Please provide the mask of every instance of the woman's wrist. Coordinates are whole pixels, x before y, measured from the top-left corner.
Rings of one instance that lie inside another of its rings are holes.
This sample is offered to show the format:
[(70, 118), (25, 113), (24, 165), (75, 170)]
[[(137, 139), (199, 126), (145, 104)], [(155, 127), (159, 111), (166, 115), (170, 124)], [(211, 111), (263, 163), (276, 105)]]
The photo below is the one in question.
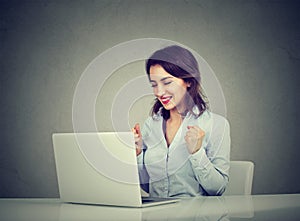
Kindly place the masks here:
[(139, 156), (142, 152), (142, 148), (140, 147), (136, 147), (136, 156)]

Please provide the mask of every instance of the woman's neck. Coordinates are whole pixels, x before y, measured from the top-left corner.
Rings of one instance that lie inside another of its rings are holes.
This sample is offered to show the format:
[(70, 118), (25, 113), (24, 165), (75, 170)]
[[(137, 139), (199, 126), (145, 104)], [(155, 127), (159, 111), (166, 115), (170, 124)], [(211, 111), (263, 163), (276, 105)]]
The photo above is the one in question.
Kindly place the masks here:
[(175, 107), (174, 109), (170, 110), (170, 116), (169, 120), (173, 121), (174, 122), (182, 122), (183, 118), (184, 118), (184, 114), (180, 113)]

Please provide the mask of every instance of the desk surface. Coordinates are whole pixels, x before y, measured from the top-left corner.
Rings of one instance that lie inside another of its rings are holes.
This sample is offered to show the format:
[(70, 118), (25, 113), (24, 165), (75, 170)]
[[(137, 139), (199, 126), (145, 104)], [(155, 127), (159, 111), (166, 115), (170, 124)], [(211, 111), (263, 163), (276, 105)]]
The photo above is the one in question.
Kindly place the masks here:
[(63, 221), (68, 220), (76, 221), (82, 220), (86, 221), (91, 220), (128, 220), (132, 221), (139, 220), (214, 220), (296, 220), (300, 220), (300, 194), (293, 194), (289, 195), (264, 195), (242, 196), (202, 197), (184, 199), (178, 203), (151, 207), (147, 208), (131, 208), (89, 205), (61, 203), (58, 199), (0, 199), (0, 220), (6, 221), (11, 220), (17, 221), (22, 220), (33, 220), (55, 221), (59, 220)]

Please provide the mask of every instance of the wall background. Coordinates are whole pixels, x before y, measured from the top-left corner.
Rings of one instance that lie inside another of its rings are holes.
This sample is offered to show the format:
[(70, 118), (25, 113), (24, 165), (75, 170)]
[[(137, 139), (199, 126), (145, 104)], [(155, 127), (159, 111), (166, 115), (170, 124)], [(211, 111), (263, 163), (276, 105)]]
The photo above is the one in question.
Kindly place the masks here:
[[(72, 132), (72, 102), (74, 90), (82, 73), (90, 62), (101, 53), (119, 43), (134, 39), (151, 37), (168, 39), (179, 42), (197, 51), (210, 65), (221, 83), (227, 103), (227, 116), (231, 125), (232, 150), (231, 155), (233, 160), (252, 160), (255, 164), (255, 172), (253, 188), (253, 194), (290, 193), (300, 193), (300, 178), (298, 174), (300, 169), (298, 137), (299, 129), (299, 110), (300, 28), (299, 1), (284, 0), (238, 1), (101, 1), (7, 1), (2, 0), (0, 12), (0, 114), (1, 118), (0, 131), (0, 197), (59, 197), (51, 139), (52, 132)], [(111, 130), (110, 121), (106, 119), (110, 111), (109, 98), (115, 89), (132, 77), (132, 73), (124, 71), (125, 75), (113, 75), (99, 96), (100, 104), (98, 121), (102, 125), (99, 130)], [(132, 111), (139, 113), (137, 119), (144, 119), (149, 112), (143, 109), (149, 100), (148, 96), (145, 101), (138, 102)], [(133, 73), (143, 75), (144, 69)]]

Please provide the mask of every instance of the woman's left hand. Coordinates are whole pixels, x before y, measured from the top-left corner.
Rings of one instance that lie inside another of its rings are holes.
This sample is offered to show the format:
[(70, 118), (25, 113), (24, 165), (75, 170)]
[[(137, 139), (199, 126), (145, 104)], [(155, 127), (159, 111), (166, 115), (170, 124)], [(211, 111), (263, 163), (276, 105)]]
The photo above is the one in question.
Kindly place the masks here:
[(186, 141), (189, 153), (192, 154), (196, 153), (201, 147), (203, 139), (205, 135), (205, 133), (202, 129), (197, 126), (187, 126), (188, 130), (185, 137), (185, 141)]

